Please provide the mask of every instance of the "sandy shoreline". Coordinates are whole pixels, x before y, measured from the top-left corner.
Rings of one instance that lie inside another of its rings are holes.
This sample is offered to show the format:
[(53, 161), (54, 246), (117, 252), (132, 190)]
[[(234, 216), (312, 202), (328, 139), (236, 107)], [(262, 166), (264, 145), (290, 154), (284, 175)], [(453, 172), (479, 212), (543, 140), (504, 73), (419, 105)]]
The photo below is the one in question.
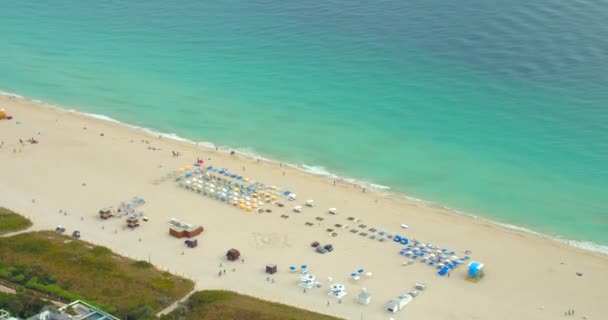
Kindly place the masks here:
[[(608, 313), (608, 308), (603, 303), (603, 289), (607, 284), (608, 256), (578, 249), (534, 235), (501, 227), (483, 220), (375, 193), (364, 193), (349, 183), (333, 184), (330, 178), (312, 175), (293, 168), (216, 151), (156, 136), (118, 124), (94, 119), (72, 112), (40, 107), (38, 103), (22, 99), (0, 96), (0, 104), (16, 119), (0, 122), (0, 140), (5, 141), (0, 151), (0, 204), (30, 216), (36, 229), (50, 229), (60, 224), (81, 231), (85, 240), (105, 245), (122, 254), (145, 260), (195, 280), (198, 288), (227, 289), (350, 319), (363, 317), (367, 319), (410, 318), (439, 319), (553, 319), (563, 315), (567, 309), (575, 309), (577, 318), (585, 314), (595, 320)], [(161, 178), (193, 162), (202, 157), (208, 164), (223, 167), (256, 180), (286, 188), (298, 194), (296, 205), (313, 198), (318, 205), (299, 214), (290, 212), (294, 203), (284, 201), (286, 208), (273, 207), (270, 214), (249, 213), (180, 188), (171, 179), (159, 182)], [(382, 243), (340, 229), (337, 237), (331, 239), (325, 229), (348, 223), (348, 216), (358, 217), (367, 226), (390, 231), (452, 249), (461, 257), (465, 249), (471, 250), (473, 259), (486, 263), (487, 277), (477, 284), (464, 280), (465, 267), (454, 269), (449, 279), (437, 276), (436, 269), (418, 262), (409, 266), (401, 266), (406, 259), (398, 253), (401, 247), (391, 241)], [(151, 220), (135, 231), (123, 231), (124, 219), (101, 221), (97, 216), (98, 209), (128, 200), (136, 195), (146, 198), (147, 203), (141, 208)], [(197, 249), (187, 249), (182, 241), (169, 237), (167, 221), (172, 217), (205, 227)], [(410, 289), (417, 282), (425, 282), (429, 288), (402, 311), (393, 315), (385, 311), (386, 302)], [(298, 276), (287, 272), (287, 266), (306, 264), (325, 287), (304, 292), (296, 285)], [(340, 305), (335, 300), (327, 307), (328, 276), (347, 287), (348, 294)], [(312, 251), (309, 245), (314, 240), (324, 243), (332, 243), (337, 250), (322, 256)], [(232, 246), (242, 251), (245, 263), (227, 263), (223, 256)], [(267, 282), (263, 269), (266, 263), (277, 263), (280, 270), (273, 283)], [(358, 305), (354, 300), (362, 286), (372, 294), (372, 303), (366, 306)], [(373, 277), (353, 282), (347, 276), (360, 267), (373, 272)], [(20, 145), (19, 140), (33, 138), (41, 143)], [(329, 207), (337, 207), (340, 213), (334, 216), (326, 214)], [(226, 276), (218, 277), (219, 263), (228, 271)], [(170, 151), (180, 151), (181, 157), (173, 157)], [(411, 227), (406, 231), (398, 227), (404, 223)], [(315, 222), (314, 226), (304, 226), (305, 222)], [(58, 210), (68, 210), (67, 217)]]

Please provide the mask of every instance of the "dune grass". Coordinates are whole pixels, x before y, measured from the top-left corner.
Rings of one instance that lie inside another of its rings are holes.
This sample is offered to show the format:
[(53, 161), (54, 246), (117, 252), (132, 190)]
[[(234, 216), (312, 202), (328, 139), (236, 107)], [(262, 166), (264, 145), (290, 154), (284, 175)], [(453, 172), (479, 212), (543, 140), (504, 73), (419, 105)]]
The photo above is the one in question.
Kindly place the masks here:
[(262, 300), (249, 296), (227, 291), (206, 290), (193, 293), (188, 300), (170, 313), (161, 317), (161, 320), (274, 320), (336, 320), (337, 318), (297, 308), (282, 304)]
[(16, 213), (4, 208), (0, 207), (0, 235), (8, 233), (22, 230), (28, 228), (32, 225), (32, 222), (28, 219)]
[(185, 295), (193, 289), (194, 285), (192, 281), (156, 269), (147, 262), (133, 260), (115, 254), (108, 248), (97, 246), (50, 231), (25, 233), (0, 239), (0, 278), (65, 300), (81, 299), (94, 304), (122, 319), (150, 319), (152, 314)]

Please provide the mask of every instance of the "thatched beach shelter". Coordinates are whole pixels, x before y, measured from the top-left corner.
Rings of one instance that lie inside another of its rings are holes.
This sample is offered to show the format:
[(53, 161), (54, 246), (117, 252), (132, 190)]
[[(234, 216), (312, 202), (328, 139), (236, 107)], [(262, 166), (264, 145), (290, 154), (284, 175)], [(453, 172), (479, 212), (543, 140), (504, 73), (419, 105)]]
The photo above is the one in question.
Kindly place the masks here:
[(233, 248), (229, 250), (228, 251), (226, 254), (227, 259), (231, 261), (234, 261), (239, 259), (240, 257), (240, 252), (236, 249)]

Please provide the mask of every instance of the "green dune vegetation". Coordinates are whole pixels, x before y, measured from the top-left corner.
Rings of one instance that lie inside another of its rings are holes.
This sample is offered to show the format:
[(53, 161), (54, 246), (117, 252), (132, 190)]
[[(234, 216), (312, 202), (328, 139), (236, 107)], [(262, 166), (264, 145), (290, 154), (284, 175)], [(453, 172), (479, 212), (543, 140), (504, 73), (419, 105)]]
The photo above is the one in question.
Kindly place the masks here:
[(296, 308), (287, 305), (261, 300), (256, 298), (227, 291), (198, 291), (192, 294), (186, 302), (182, 303), (174, 310), (170, 313), (161, 317), (161, 320), (224, 320), (228, 319), (233, 320), (247, 320), (251, 319), (260, 320), (331, 320), (339, 319), (333, 317)]
[(28, 219), (16, 213), (4, 208), (0, 207), (0, 235), (25, 229), (31, 226), (32, 222)]
[[(31, 316), (36, 310), (40, 310), (41, 298), (67, 302), (78, 299), (86, 301), (124, 320), (157, 319), (154, 314), (193, 291), (194, 285), (192, 281), (158, 270), (146, 261), (136, 261), (116, 254), (106, 247), (98, 246), (50, 231), (24, 233), (8, 237), (0, 237), (0, 283), (18, 290), (16, 295), (0, 294), (0, 308), (4, 308), (21, 317)], [(250, 320), (300, 319), (321, 320), (338, 319), (332, 317), (227, 291), (209, 291), (195, 291), (185, 302), (181, 303), (171, 312), (161, 317), (161, 320), (213, 320), (217, 319)]]
[(106, 247), (97, 246), (50, 231), (25, 233), (0, 239), (0, 280), (28, 290), (43, 293), (60, 301), (83, 300), (89, 302), (122, 319), (143, 319), (152, 318), (153, 314), (184, 296), (193, 289), (194, 285), (192, 281), (156, 269), (150, 264), (144, 261), (135, 261), (116, 254)]

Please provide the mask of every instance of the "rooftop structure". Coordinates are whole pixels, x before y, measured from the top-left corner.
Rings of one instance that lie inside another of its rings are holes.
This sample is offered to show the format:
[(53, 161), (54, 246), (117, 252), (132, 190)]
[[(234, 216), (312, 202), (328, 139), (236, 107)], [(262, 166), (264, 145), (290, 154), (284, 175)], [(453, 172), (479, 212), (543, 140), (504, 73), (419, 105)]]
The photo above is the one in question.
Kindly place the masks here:
[(6, 311), (2, 309), (0, 309), (0, 320), (20, 320), (20, 319), (13, 317), (11, 317), (9, 313)]
[(96, 308), (88, 303), (77, 300), (59, 309), (59, 310), (63, 315), (67, 315), (69, 320), (121, 320), (113, 316)]
[[(28, 320), (121, 320), (87, 303), (77, 300), (58, 309), (57, 313), (48, 310), (40, 312), (40, 313), (27, 319)], [(0, 312), (0, 320), (6, 320), (2, 318)], [(14, 318), (8, 318), (8, 320), (14, 320)]]

